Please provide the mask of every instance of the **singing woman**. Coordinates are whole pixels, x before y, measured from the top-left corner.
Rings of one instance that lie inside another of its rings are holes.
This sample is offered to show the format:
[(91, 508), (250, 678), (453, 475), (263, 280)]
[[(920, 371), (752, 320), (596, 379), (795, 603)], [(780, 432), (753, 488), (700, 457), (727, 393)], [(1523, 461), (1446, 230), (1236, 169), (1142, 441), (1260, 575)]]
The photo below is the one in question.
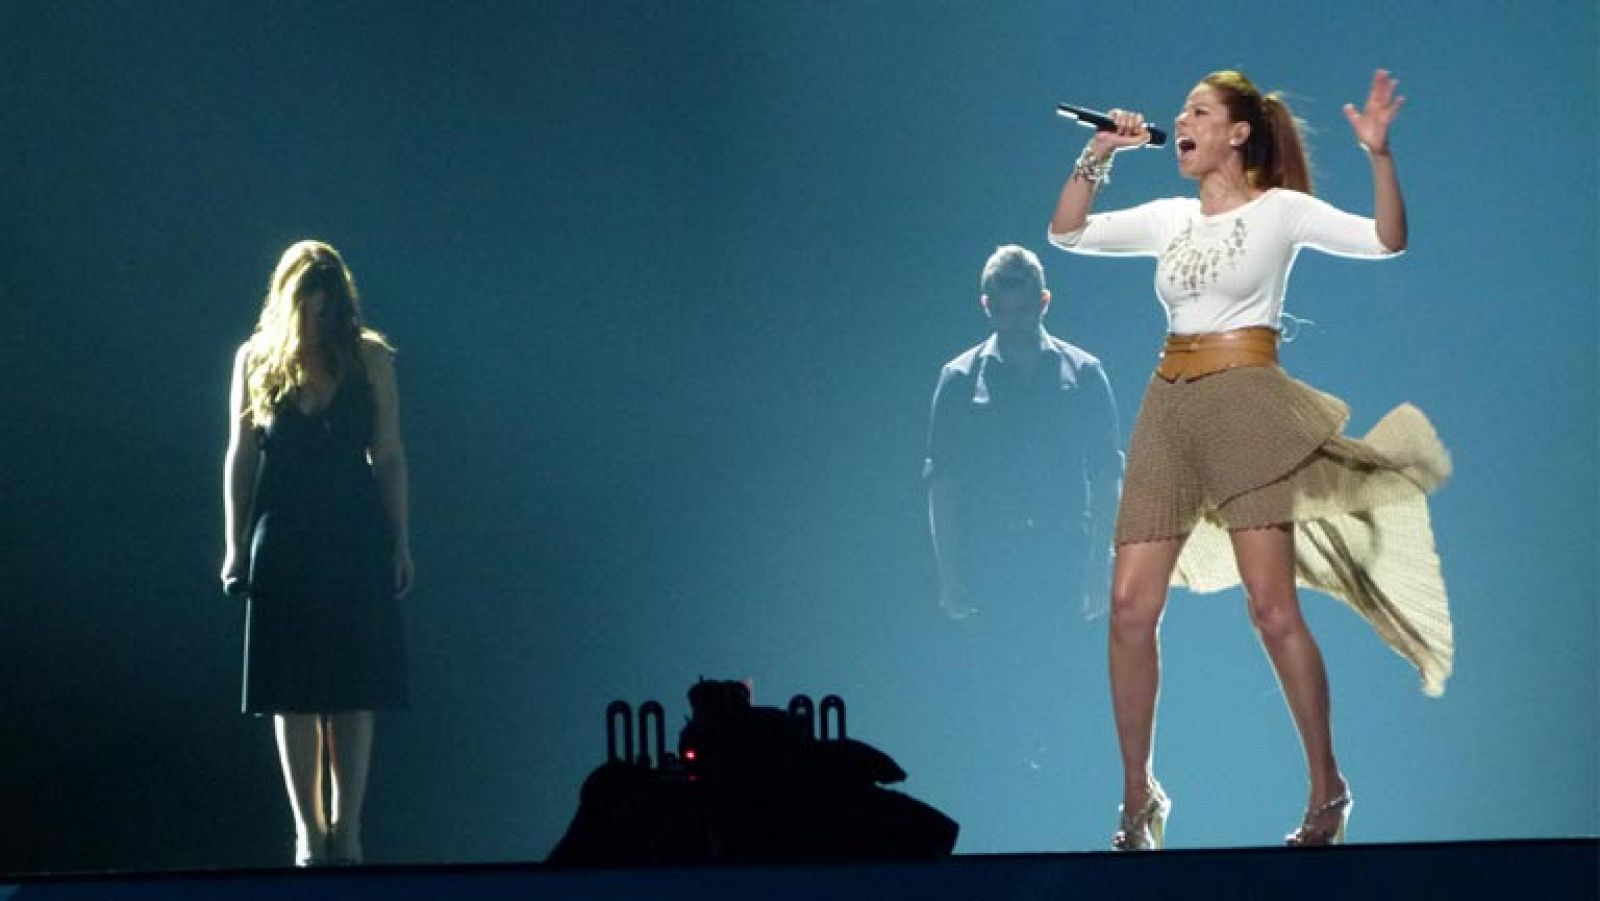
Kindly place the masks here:
[(1342, 842), (1354, 799), (1334, 754), (1327, 675), (1321, 653), (1301, 614), (1296, 582), (1345, 600), (1419, 670), (1426, 693), (1439, 694), (1452, 667), (1451, 625), (1425, 497), (1449, 475), (1449, 458), (1426, 418), (1409, 404), (1396, 408), (1360, 441), (1341, 434), (1349, 414), (1345, 403), (1289, 377), (1279, 365), (1279, 325), (1291, 265), (1302, 246), (1345, 257), (1385, 259), (1407, 249), (1407, 221), (1389, 135), (1403, 101), (1390, 74), (1379, 70), (1362, 109), (1346, 104), (1345, 116), (1371, 164), (1375, 196), (1372, 218), (1346, 213), (1316, 198), (1298, 121), (1280, 95), (1262, 92), (1238, 71), (1210, 73), (1189, 92), (1174, 122), (1178, 170), (1198, 188), (1194, 197), (1160, 199), (1127, 209), (1090, 215), (1117, 152), (1144, 144), (1151, 136), (1140, 113), (1113, 110), (1116, 129), (1097, 132), (1081, 154), (1061, 193), (1050, 227), (1051, 242), (1074, 254), (1155, 256), (1157, 294), (1168, 315), (1169, 333), (1134, 426), (1116, 530), (1108, 665), (1124, 778), (1121, 817), (1112, 847), (1127, 850), (1162, 847), (1171, 802), (1152, 773), (1153, 740), (1160, 671), (1158, 629), (1171, 583), (1204, 593), (1243, 583), (1251, 619), (1275, 670), (1304, 749), (1310, 781), (1305, 815), (1286, 841), (1295, 847)]

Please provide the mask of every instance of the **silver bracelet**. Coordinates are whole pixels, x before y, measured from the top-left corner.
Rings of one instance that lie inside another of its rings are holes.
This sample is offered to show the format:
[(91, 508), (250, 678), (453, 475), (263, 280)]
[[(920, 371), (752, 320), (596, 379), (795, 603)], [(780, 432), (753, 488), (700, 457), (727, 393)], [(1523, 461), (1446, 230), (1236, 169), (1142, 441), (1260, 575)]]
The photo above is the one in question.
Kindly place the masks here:
[(1094, 158), (1092, 145), (1087, 145), (1080, 154), (1073, 169), (1073, 177), (1081, 179), (1095, 185), (1099, 185), (1109, 183), (1115, 152), (1109, 153), (1104, 157), (1098, 159)]

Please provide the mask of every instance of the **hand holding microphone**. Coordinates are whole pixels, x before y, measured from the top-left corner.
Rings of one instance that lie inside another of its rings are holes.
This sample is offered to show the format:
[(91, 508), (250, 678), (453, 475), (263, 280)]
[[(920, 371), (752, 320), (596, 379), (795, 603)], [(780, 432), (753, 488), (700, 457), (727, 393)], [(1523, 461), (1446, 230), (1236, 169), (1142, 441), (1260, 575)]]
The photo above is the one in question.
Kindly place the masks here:
[(1167, 135), (1164, 130), (1148, 126), (1140, 113), (1115, 109), (1105, 113), (1082, 107), (1062, 103), (1057, 106), (1058, 115), (1077, 121), (1083, 125), (1097, 130), (1095, 141), (1109, 150), (1120, 150), (1139, 146), (1160, 147), (1166, 143)]

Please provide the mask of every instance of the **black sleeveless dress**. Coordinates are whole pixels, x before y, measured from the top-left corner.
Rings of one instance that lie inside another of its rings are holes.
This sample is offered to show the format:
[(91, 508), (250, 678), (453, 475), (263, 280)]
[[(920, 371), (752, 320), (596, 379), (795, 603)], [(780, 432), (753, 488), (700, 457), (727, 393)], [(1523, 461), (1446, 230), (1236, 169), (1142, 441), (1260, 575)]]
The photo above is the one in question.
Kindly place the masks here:
[(374, 398), (363, 371), (348, 372), (325, 410), (305, 415), (291, 402), (282, 403), (261, 435), (262, 455), (254, 503), (244, 660), (243, 709), (246, 713), (332, 712), (405, 706), (408, 695), (402, 602), (392, 597), (391, 547), (377, 485), (365, 454), (373, 430)]

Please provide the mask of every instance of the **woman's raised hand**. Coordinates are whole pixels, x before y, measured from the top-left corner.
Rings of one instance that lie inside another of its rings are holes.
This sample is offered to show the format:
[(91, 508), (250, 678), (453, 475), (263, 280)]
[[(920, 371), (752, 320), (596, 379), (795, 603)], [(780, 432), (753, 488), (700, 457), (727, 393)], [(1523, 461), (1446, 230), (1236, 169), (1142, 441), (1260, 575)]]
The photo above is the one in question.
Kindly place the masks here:
[(1358, 141), (1371, 153), (1384, 156), (1389, 152), (1388, 135), (1390, 124), (1394, 121), (1405, 98), (1395, 94), (1399, 82), (1387, 70), (1379, 69), (1374, 72), (1368, 97), (1363, 108), (1358, 111), (1354, 104), (1347, 103), (1342, 109)]
[(1116, 123), (1117, 127), (1116, 131), (1097, 131), (1092, 141), (1100, 155), (1143, 145), (1151, 139), (1144, 117), (1139, 112), (1113, 109), (1107, 113)]

